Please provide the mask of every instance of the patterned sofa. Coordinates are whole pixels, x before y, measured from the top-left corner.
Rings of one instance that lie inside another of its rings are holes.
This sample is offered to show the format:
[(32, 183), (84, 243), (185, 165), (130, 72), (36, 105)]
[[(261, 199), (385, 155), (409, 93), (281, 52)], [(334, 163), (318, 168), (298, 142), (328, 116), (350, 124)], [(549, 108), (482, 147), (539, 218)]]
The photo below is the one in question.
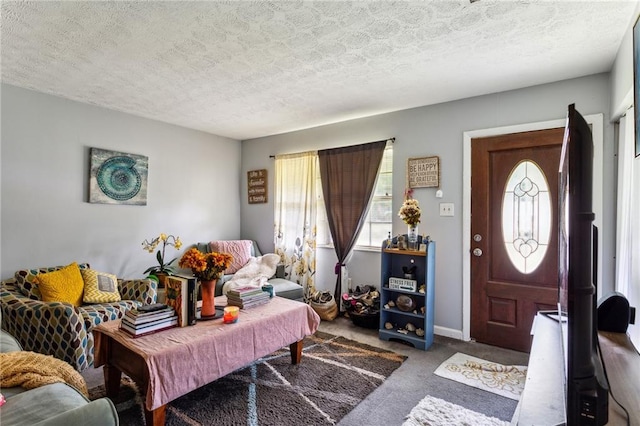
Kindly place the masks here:
[[(155, 303), (157, 299), (157, 285), (154, 281), (146, 279), (136, 280), (118, 280), (118, 291), (122, 300), (114, 303), (84, 304), (78, 308), (69, 303), (55, 302), (43, 302), (40, 291), (33, 280), (37, 274), (60, 270), (63, 266), (17, 271), (14, 277), (0, 282), (0, 307), (2, 311), (2, 327), (19, 341), (24, 350), (50, 355), (67, 362), (78, 371), (82, 371), (92, 366), (94, 343), (92, 329), (101, 322), (121, 318), (126, 311), (143, 304)], [(89, 264), (79, 264), (80, 269), (89, 269)]]

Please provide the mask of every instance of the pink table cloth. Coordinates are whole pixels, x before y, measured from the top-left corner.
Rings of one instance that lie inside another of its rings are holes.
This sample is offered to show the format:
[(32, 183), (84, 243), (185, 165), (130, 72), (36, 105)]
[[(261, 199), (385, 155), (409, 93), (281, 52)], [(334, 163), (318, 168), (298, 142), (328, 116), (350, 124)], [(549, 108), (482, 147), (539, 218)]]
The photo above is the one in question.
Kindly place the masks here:
[[(187, 393), (209, 383), (283, 347), (294, 343), (315, 332), (321, 319), (312, 308), (303, 303), (279, 297), (275, 297), (264, 305), (240, 311), (239, 320), (233, 324), (223, 324), (222, 318), (208, 321), (198, 321), (196, 325), (166, 330), (134, 339), (119, 329), (120, 321), (111, 321), (100, 324), (96, 330), (110, 337), (143, 357), (149, 371), (150, 380), (146, 393), (145, 405), (148, 410), (154, 410)], [(226, 306), (225, 296), (216, 298), (216, 306)], [(97, 353), (101, 349), (96, 347)], [(97, 339), (98, 345), (101, 339)]]

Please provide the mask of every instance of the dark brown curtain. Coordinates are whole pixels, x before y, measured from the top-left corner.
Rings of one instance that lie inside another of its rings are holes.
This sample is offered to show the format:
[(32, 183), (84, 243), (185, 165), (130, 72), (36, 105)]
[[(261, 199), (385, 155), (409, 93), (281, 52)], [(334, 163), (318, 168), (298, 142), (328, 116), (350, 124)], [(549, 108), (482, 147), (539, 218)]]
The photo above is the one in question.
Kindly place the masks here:
[(367, 208), (371, 199), (378, 172), (386, 144), (386, 140), (359, 145), (318, 151), (321, 181), (326, 208), (328, 222), (338, 261), (335, 267), (337, 278), (334, 294), (336, 302), (340, 307), (341, 273), (341, 267), (355, 244), (357, 237), (365, 219)]

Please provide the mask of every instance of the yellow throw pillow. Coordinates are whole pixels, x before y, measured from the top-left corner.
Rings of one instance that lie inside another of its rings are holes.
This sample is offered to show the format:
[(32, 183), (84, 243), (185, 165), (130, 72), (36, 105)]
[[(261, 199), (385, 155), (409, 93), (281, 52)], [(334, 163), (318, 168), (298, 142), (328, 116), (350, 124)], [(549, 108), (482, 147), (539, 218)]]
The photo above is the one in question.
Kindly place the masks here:
[(118, 291), (118, 286), (117, 277), (112, 274), (97, 271), (90, 269), (80, 270), (84, 283), (84, 294), (83, 299), (84, 303), (102, 303), (117, 302), (121, 300), (121, 297)]
[(65, 302), (73, 304), (75, 306), (81, 306), (84, 286), (84, 282), (82, 278), (78, 264), (75, 262), (57, 271), (37, 275), (35, 279), (42, 295), (42, 300), (46, 302)]

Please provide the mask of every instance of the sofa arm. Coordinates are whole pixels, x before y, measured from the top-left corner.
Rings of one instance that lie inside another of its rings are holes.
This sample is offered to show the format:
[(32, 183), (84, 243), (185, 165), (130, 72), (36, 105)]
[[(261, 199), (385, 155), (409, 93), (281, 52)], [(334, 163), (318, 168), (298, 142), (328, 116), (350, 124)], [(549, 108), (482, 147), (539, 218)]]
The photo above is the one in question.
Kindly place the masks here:
[(46, 420), (35, 424), (34, 426), (59, 426), (80, 425), (103, 426), (115, 426), (119, 425), (118, 415), (115, 407), (112, 401), (108, 398), (100, 398), (87, 404), (73, 409), (57, 415)]
[(152, 304), (157, 302), (157, 282), (150, 279), (137, 279), (135, 280), (118, 280), (118, 287), (121, 298), (127, 300), (135, 300), (143, 303), (144, 304)]
[(24, 350), (50, 355), (67, 362), (79, 372), (89, 367), (85, 351), (87, 344), (87, 333), (82, 317), (77, 309), (71, 304), (59, 302), (44, 302), (31, 299), (24, 296), (9, 282), (3, 282), (0, 288), (0, 304), (2, 311), (2, 327), (18, 341)]

